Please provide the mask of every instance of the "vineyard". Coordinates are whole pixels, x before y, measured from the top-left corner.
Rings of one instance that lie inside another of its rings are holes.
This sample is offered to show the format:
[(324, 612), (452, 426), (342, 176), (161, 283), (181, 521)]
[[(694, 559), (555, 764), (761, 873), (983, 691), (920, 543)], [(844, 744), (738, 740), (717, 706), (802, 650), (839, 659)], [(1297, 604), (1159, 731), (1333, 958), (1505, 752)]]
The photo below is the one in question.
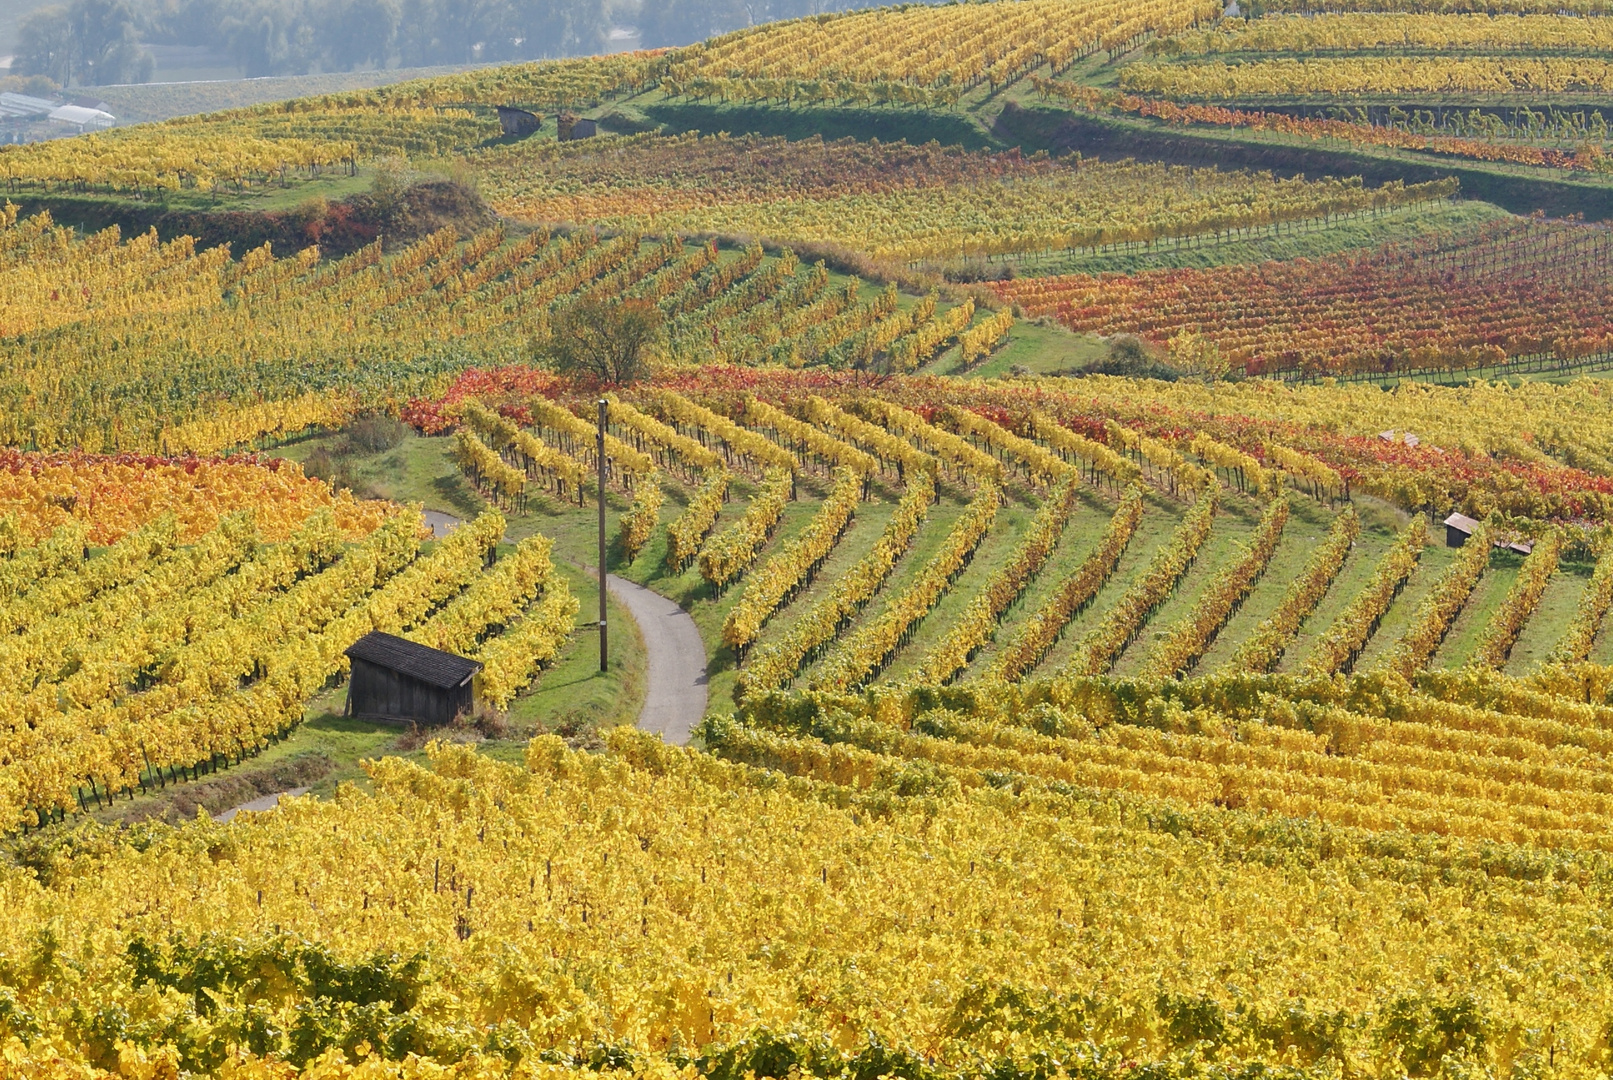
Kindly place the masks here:
[[(346, 500), (329, 506), (329, 488), (286, 467), (275, 471), (250, 463), (176, 466), (162, 461), (46, 460), (19, 456), (6, 463), (5, 642), (5, 729), (0, 738), (0, 821), (7, 830), (48, 821), (129, 790), (163, 787), (202, 764), (246, 757), (279, 738), (302, 719), (304, 701), (345, 668), (344, 650), (373, 629), (472, 654), (482, 661), (481, 686), (487, 699), (506, 704), (563, 642), (578, 605), (553, 573), (547, 539), (526, 540), (483, 572), (506, 525), (497, 513), (486, 514), (423, 553), (419, 515)], [(96, 492), (102, 496), (61, 513), (58, 491)], [(143, 488), (167, 485), (171, 508), (156, 516)], [(54, 502), (62, 516), (58, 525), (36, 504)]]
[(1183, 30), (1215, 15), (1215, 5), (1182, 0), (1161, 0), (1141, 6), (1094, 0), (1073, 3), (1032, 0), (1012, 8), (1006, 18), (999, 9), (972, 6), (908, 8), (900, 12), (849, 13), (833, 18), (800, 20), (741, 32), (694, 47), (668, 64), (665, 82), (668, 93), (699, 98), (868, 101), (939, 105), (957, 102), (961, 93), (982, 83), (996, 89), (1043, 65), (1060, 70), (1101, 49), (1112, 53), (1126, 49), (1149, 35)]
[[(990, 128), (995, 99), (1033, 85), (1051, 99), (1091, 108), (1091, 95), (1120, 89), (1143, 103), (1126, 111), (1171, 123), (1233, 127), (1536, 168), (1559, 168), (1579, 152), (1580, 170), (1600, 172), (1609, 141), (1604, 108), (1609, 40), (1604, 5), (1362, 3), (1311, 9), (1275, 4), (1264, 18), (1223, 17), (1217, 5), (1168, 0), (1137, 7), (1103, 0), (1023, 0), (1010, 8), (972, 4), (848, 12), (755, 26), (680, 49), (490, 68), (191, 116), (26, 147), (0, 147), (0, 175), (13, 195), (72, 193), (145, 198), (259, 196), (353, 174), (383, 160), (466, 161), (497, 175), (500, 197), (523, 215), (548, 209), (559, 195), (571, 212), (598, 207), (607, 216), (654, 216), (666, 227), (698, 232), (784, 227), (761, 208), (754, 219), (689, 212), (710, 207), (708, 200), (670, 200), (685, 213), (670, 216), (654, 190), (641, 194), (625, 183), (605, 197), (576, 187), (587, 166), (573, 161), (531, 178), (533, 141), (508, 146), (495, 109), (516, 107), (537, 114), (590, 109), (632, 131), (656, 127), (641, 117), (673, 105), (760, 105), (786, 113), (820, 108), (968, 114)], [(1351, 132), (1336, 106), (1364, 101), (1386, 107)], [(1204, 102), (1247, 102), (1254, 121), (1229, 121), (1201, 108)], [(1318, 115), (1294, 117), (1273, 104), (1307, 100), (1336, 127), (1307, 127)], [(640, 171), (687, 152), (677, 143), (647, 153)], [(796, 226), (821, 228), (834, 220), (831, 211)]]
[(1037, 156), (971, 154), (927, 146), (684, 138), (636, 137), (615, 144), (552, 144), (488, 154), (494, 206), (504, 213), (540, 221), (573, 221), (649, 233), (751, 235), (788, 243), (830, 243), (902, 262), (1138, 245), (1259, 230), (1431, 202), (1455, 193), (1448, 184), (1394, 185), (1373, 189), (1352, 182), (1285, 180), (1266, 174), (1095, 162), (1068, 163)]
[(1602, 19), (1551, 15), (1362, 14), (1354, 13), (1319, 17), (1280, 16), (1255, 20), (1228, 19), (1212, 29), (1160, 39), (1154, 51), (1174, 55), (1276, 52), (1282, 53), (1353, 52), (1364, 50), (1468, 51), (1553, 49), (1568, 52), (1604, 53), (1613, 50), (1613, 25)]
[[(1603, 900), (1594, 867), (1610, 845), (1601, 772), (1610, 653), (1606, 481), (1578, 470), (1613, 447), (1613, 412), (1595, 384), (1481, 390), (1230, 387), (1096, 380), (1083, 391), (942, 379), (703, 366), (610, 396), (606, 468), (620, 571), (686, 594), (717, 655), (729, 657), (696, 753), (618, 729), (596, 755), (539, 737), (520, 766), (440, 743), (424, 765), (393, 758), (369, 765), (373, 790), (298, 802), (242, 823), (50, 842), (49, 873), (0, 872), (13, 920), (0, 935), (10, 977), (7, 1060), (49, 1077), (61, 1044), (86, 1068), (324, 1077), (363, 1061), (391, 1076), (494, 1075), (689, 1067), (724, 1077), (788, 1063), (814, 1076), (849, 1067), (954, 1077), (1086, 1048), (1094, 1074), (1121, 1076), (1118, 1054), (1177, 1071), (1187, 1050), (1227, 1068), (1274, 1060), (1318, 1077), (1346, 1062), (1372, 1076), (1554, 1058), (1559, 1071), (1597, 1069), (1606, 976), (1583, 966)], [(375, 627), (480, 657), (487, 694), (505, 700), (557, 653), (578, 609), (542, 536), (501, 544), (504, 531), (561, 530), (597, 469), (589, 400), (541, 373), (474, 371), (407, 411), (497, 504), (425, 551), (412, 513), (258, 500), (280, 531), (218, 508), (183, 535), (170, 514), (129, 521), (86, 552), (90, 508), (9, 528), (7, 711), (39, 717), (9, 731), (5, 790), (36, 826), (286, 736), (291, 708), (339, 672), (340, 647)], [(143, 1020), (89, 1020), (66, 1001), (130, 1001)], [(1485, 521), (1461, 549), (1430, 525), (1454, 509)], [(15, 483), (112, 463), (18, 460)], [(991, 1034), (1004, 1018), (1061, 1017), (1014, 1041)], [(1538, 952), (1527, 976), (1505, 963), (1519, 934)], [(282, 464), (282, 484), (328, 490)], [(50, 961), (28, 928), (51, 924)]]
[[(1608, 110), (1613, 14), (1606, 0), (990, 1), (825, 11), (773, 23), (756, 7), (694, 45), (413, 77), (387, 70), (305, 76), (317, 96), (268, 102), (287, 81), (107, 88), (117, 102), (226, 102), (239, 107), (0, 149), (0, 593), (0, 1073), (10, 1080), (1593, 1080), (1613, 1070), (1613, 978), (1605, 961), (1613, 819), (1613, 172)], [(441, 717), (365, 705), (373, 645), (455, 673), (440, 686), (407, 665), (377, 670), (457, 695)]]
[[(1533, 676), (1546, 658), (1586, 660), (1607, 605), (1581, 572), (1600, 558), (1600, 532), (1575, 524), (1607, 518), (1613, 486), (1584, 467), (1610, 450), (1607, 395), (1591, 387), (1526, 393), (1315, 388), (1241, 393), (1186, 386), (1146, 391), (1124, 380), (1096, 380), (1079, 396), (933, 379), (888, 382), (874, 395), (853, 376), (698, 370), (610, 409), (609, 466), (623, 560), (675, 591), (687, 589), (717, 648), (733, 654), (737, 670), (728, 684), (740, 703), (786, 689), (842, 693), (862, 686), (1029, 681), (1120, 673), (1148, 684), (1247, 671), (1326, 675), (1369, 661), (1408, 679), (1424, 669), (1464, 668), (1469, 649), (1516, 677)], [(492, 500), (555, 514), (597, 468), (584, 420), (505, 377), (473, 375), (439, 404), (418, 407), (421, 423), (457, 424), (461, 464)], [(1449, 601), (1426, 616), (1416, 607), (1451, 561), (1429, 540), (1428, 523), (1454, 511), (1509, 522), (1504, 539), (1552, 553), (1526, 564), (1521, 580), (1539, 580), (1504, 605), (1507, 630), (1464, 629), (1439, 651), (1475, 591), (1497, 605), (1518, 572), (1504, 553), (1472, 565)], [(1549, 592), (1555, 608), (1588, 597), (1580, 645), (1558, 645), (1567, 624), (1532, 626), (1529, 617)], [(1365, 534), (1350, 500), (1412, 514), (1413, 527), (1378, 516)], [(1352, 426), (1323, 428), (1317, 418), (1344, 408)], [(1333, 623), (1313, 626), (1308, 615), (1331, 604)], [(1377, 636), (1384, 618), (1406, 633)]]
[(643, 84), (650, 77), (652, 61), (633, 54), (613, 58), (491, 68), (394, 84), (388, 86), (221, 111), (100, 133), (88, 138), (0, 148), (0, 177), (14, 194), (35, 188), (145, 193), (284, 185), (292, 177), (355, 169), (360, 162), (393, 155), (434, 157), (473, 147), (498, 136), (500, 127), (489, 101), (543, 110), (589, 106), (621, 89)]
[(666, 320), (665, 356), (682, 364), (731, 363), (910, 368), (926, 361), (978, 319), (971, 304), (907, 303), (893, 287), (878, 289), (754, 245), (738, 250), (599, 233), (492, 230), (463, 240), (448, 230), (391, 255), (379, 241), (344, 259), (321, 263), (314, 249), (282, 259), (261, 247), (233, 260), (222, 247), (198, 252), (187, 238), (161, 245), (152, 235), (123, 242), (115, 229), (82, 238), (43, 215), (18, 220), (13, 213), (0, 232), (0, 262), (7, 268), (0, 322), (0, 391), (8, 407), (0, 439), (29, 449), (214, 453), (258, 438), (340, 421), (357, 407), (396, 402), (473, 364), (504, 364), (526, 357), (532, 338), (545, 334), (550, 312), (589, 296), (625, 297), (654, 303)]
[(1374, 124), (1365, 109), (1357, 108), (1354, 119), (1327, 119), (1199, 104), (1185, 104), (1036, 78), (1032, 81), (1044, 98), (1073, 103), (1093, 113), (1133, 115), (1177, 126), (1197, 125), (1262, 132), (1365, 147), (1385, 147), (1421, 151), (1448, 157), (1588, 172), (1602, 171), (1604, 159), (1599, 143), (1606, 140), (1606, 119), (1600, 111), (1580, 109), (1543, 115), (1524, 108), (1521, 120), (1475, 109), (1448, 111), (1435, 120), (1432, 112), (1404, 115), (1386, 124)]
[(1417, 59), (1406, 57), (1359, 58), (1354, 57), (1256, 61), (1232, 66), (1218, 61), (1155, 67), (1139, 65), (1127, 69), (1121, 80), (1125, 89), (1185, 97), (1230, 98), (1388, 94), (1456, 94), (1534, 92), (1604, 94), (1613, 83), (1613, 66), (1601, 59), (1539, 58), (1518, 59), (1466, 58)]
[(1613, 325), (1608, 324), (1608, 227), (1519, 221), (1498, 229), (1481, 229), (1443, 245), (1388, 250), (1349, 260), (1273, 262), (1202, 270), (1157, 271), (1131, 276), (1071, 276), (1024, 280), (998, 287), (1002, 296), (1032, 316), (1051, 315), (1075, 330), (1138, 333), (1163, 344), (1184, 333), (1207, 335), (1230, 364), (1251, 374), (1341, 374), (1474, 369), (1530, 357), (1547, 357), (1562, 369), (1613, 352)]

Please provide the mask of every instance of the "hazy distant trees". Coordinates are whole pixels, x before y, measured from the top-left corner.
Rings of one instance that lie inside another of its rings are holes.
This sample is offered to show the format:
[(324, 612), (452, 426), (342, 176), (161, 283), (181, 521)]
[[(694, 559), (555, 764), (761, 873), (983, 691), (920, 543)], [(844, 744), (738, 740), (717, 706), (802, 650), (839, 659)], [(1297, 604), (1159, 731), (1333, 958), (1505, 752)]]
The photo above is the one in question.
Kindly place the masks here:
[(397, 36), (398, 62), (409, 66), (548, 58), (603, 52), (608, 26), (603, 0), (402, 0), (402, 13)]
[(69, 0), (64, 4), (39, 10), (23, 21), (13, 73), (44, 75), (63, 85), (146, 81), (153, 65), (140, 43), (203, 47), (230, 57), (248, 78), (375, 67), (448, 65), (553, 58), (603, 52), (612, 23), (637, 25), (643, 47), (686, 44), (756, 23), (865, 6), (877, 0)]
[(21, 24), (12, 72), (22, 75), (44, 75), (62, 86), (71, 83), (97, 85), (146, 81), (152, 74), (152, 58), (139, 44), (134, 11), (124, 0), (72, 0), (70, 4), (39, 9), (30, 14)]
[(649, 47), (682, 45), (759, 23), (873, 6), (888, 0), (642, 0), (635, 21), (640, 31), (642, 46)]
[(767, 20), (755, 17), (759, 10), (765, 10), (766, 0), (758, 4), (737, 0), (643, 0), (636, 20), (644, 48), (687, 44), (718, 34)]
[(176, 44), (208, 45), (228, 53), (248, 76), (279, 75), (397, 65), (420, 66), (547, 58), (602, 51), (607, 30), (602, 0), (231, 0), (165, 0), (150, 22), (151, 39)]
[(604, 0), (75, 0), (32, 13), (20, 27), (13, 73), (45, 75), (60, 84), (106, 84), (149, 80), (153, 61), (140, 43), (204, 47), (230, 57), (247, 78), (376, 67), (448, 65), (563, 57), (604, 51), (609, 24)]

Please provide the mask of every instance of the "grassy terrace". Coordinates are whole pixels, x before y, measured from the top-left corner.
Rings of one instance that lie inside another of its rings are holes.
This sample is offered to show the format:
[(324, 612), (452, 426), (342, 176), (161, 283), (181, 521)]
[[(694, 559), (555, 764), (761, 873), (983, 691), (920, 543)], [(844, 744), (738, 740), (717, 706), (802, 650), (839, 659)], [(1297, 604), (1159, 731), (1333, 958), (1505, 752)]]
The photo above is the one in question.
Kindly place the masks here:
[(1058, 641), (1031, 674), (1037, 677), (1055, 675), (1067, 664), (1082, 637), (1101, 622), (1128, 588), (1144, 571), (1154, 556), (1167, 541), (1179, 523), (1183, 507), (1164, 497), (1148, 499), (1137, 531), (1110, 579), (1088, 607), (1073, 618)]
[(1431, 666), (1449, 669), (1459, 668), (1472, 659), (1489, 623), (1499, 609), (1516, 578), (1523, 558), (1515, 553), (1498, 550), (1492, 552), (1490, 563), (1436, 653)]
[(1153, 614), (1135, 639), (1122, 653), (1115, 663), (1112, 673), (1121, 678), (1136, 676), (1171, 626), (1197, 608), (1207, 586), (1224, 567), (1237, 560), (1246, 548), (1259, 513), (1249, 504), (1229, 493), (1223, 500), (1210, 534), (1201, 547), (1193, 564), (1178, 582), (1175, 589)]
[(1383, 618), (1355, 666), (1356, 670), (1370, 670), (1401, 638), (1409, 627), (1418, 607), (1454, 561), (1454, 551), (1443, 546), (1442, 538), (1434, 536), (1431, 528), (1429, 543), (1424, 549), (1418, 566)]
[(1319, 605), (1301, 626), (1294, 641), (1285, 652), (1277, 668), (1278, 672), (1296, 672), (1302, 669), (1316, 644), (1370, 580), (1378, 562), (1394, 541), (1399, 529), (1404, 523), (1404, 516), (1385, 504), (1358, 498), (1357, 507), (1361, 517), (1361, 531), (1346, 561)]
[[(811, 581), (764, 626), (760, 642), (776, 640), (789, 632), (803, 614), (822, 599), (842, 576), (874, 547), (896, 509), (896, 497), (887, 492), (860, 505), (840, 542)], [(737, 674), (732, 669), (732, 653), (724, 647), (723, 655), (728, 661), (728, 678), (720, 681), (717, 675), (712, 678), (712, 708), (720, 710), (730, 707), (734, 680)], [(804, 525), (816, 508), (815, 504), (797, 503)], [(742, 581), (731, 586), (727, 594), (736, 601), (745, 586)], [(776, 549), (770, 547), (763, 558)]]
[(1600, 664), (1613, 664), (1613, 620), (1606, 620), (1603, 625), (1592, 648), (1589, 658), (1592, 662)]
[(1050, 558), (1019, 598), (1002, 616), (994, 639), (977, 654), (961, 677), (965, 679), (984, 675), (996, 660), (998, 644), (1010, 639), (1019, 631), (1025, 620), (1038, 611), (1055, 592), (1062, 581), (1074, 573), (1096, 548), (1116, 507), (1112, 502), (1089, 490), (1082, 490), (1082, 504), (1074, 513)]
[(1594, 563), (1564, 560), (1549, 583), (1534, 613), (1526, 623), (1503, 670), (1510, 674), (1525, 674), (1545, 662), (1562, 637), (1564, 628), (1572, 618), (1594, 570)]
[(1289, 585), (1301, 573), (1332, 523), (1333, 513), (1308, 498), (1292, 497), (1290, 518), (1281, 541), (1261, 579), (1189, 674), (1206, 674), (1217, 670), (1230, 660), (1240, 642), (1264, 620), (1275, 612)]
[(948, 632), (957, 618), (1013, 552), (1035, 512), (1028, 501), (1015, 500), (1010, 497), (999, 511), (995, 523), (976, 549), (970, 563), (958, 574), (951, 587), (914, 631), (911, 642), (899, 648), (884, 675), (888, 680), (914, 676), (926, 657)]
[[(936, 554), (964, 509), (963, 493), (943, 490), (941, 501), (934, 505), (908, 551), (897, 563), (879, 591), (840, 636), (841, 641), (867, 620), (877, 619), (888, 608), (892, 598), (902, 596), (930, 558)], [(836, 579), (827, 566), (819, 576), (820, 590), (831, 588)], [(799, 681), (803, 685), (810, 683), (819, 665), (814, 663), (804, 668)], [(872, 547), (876, 537), (869, 537), (863, 552)], [(821, 595), (821, 591), (810, 597), (801, 597), (809, 603)]]

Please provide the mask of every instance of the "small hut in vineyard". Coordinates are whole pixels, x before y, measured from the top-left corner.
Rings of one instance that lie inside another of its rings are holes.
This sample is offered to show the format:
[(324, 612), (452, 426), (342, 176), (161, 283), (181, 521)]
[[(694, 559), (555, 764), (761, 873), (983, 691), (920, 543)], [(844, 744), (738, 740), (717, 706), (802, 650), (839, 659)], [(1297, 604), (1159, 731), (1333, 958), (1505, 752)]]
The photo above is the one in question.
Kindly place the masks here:
[(359, 718), (434, 725), (450, 723), (459, 713), (469, 711), (473, 704), (473, 678), (483, 665), (475, 661), (435, 649), (390, 634), (370, 632), (345, 651), (352, 666), (345, 714)]
[(496, 108), (503, 136), (526, 136), (536, 132), (540, 129), (542, 121), (538, 116), (531, 112), (510, 106), (496, 106)]
[(563, 112), (557, 115), (557, 132), (560, 141), (571, 141), (592, 138), (597, 135), (597, 122), (592, 119), (581, 118), (570, 112)]
[(1446, 539), (1447, 547), (1454, 548), (1459, 548), (1465, 545), (1479, 526), (1479, 522), (1472, 518), (1458, 513), (1452, 513), (1443, 523), (1446, 528)]

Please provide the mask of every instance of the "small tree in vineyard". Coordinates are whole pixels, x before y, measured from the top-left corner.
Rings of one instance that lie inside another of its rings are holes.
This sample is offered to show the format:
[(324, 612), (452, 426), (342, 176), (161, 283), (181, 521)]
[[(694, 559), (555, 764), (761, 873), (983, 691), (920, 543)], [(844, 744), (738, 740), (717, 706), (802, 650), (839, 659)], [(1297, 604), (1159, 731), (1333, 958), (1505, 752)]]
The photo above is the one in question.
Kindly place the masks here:
[(653, 304), (643, 300), (613, 301), (585, 300), (564, 309), (553, 318), (546, 346), (559, 373), (581, 381), (603, 384), (626, 385), (637, 381), (646, 374), (648, 354), (661, 337), (662, 319), (659, 309)]

